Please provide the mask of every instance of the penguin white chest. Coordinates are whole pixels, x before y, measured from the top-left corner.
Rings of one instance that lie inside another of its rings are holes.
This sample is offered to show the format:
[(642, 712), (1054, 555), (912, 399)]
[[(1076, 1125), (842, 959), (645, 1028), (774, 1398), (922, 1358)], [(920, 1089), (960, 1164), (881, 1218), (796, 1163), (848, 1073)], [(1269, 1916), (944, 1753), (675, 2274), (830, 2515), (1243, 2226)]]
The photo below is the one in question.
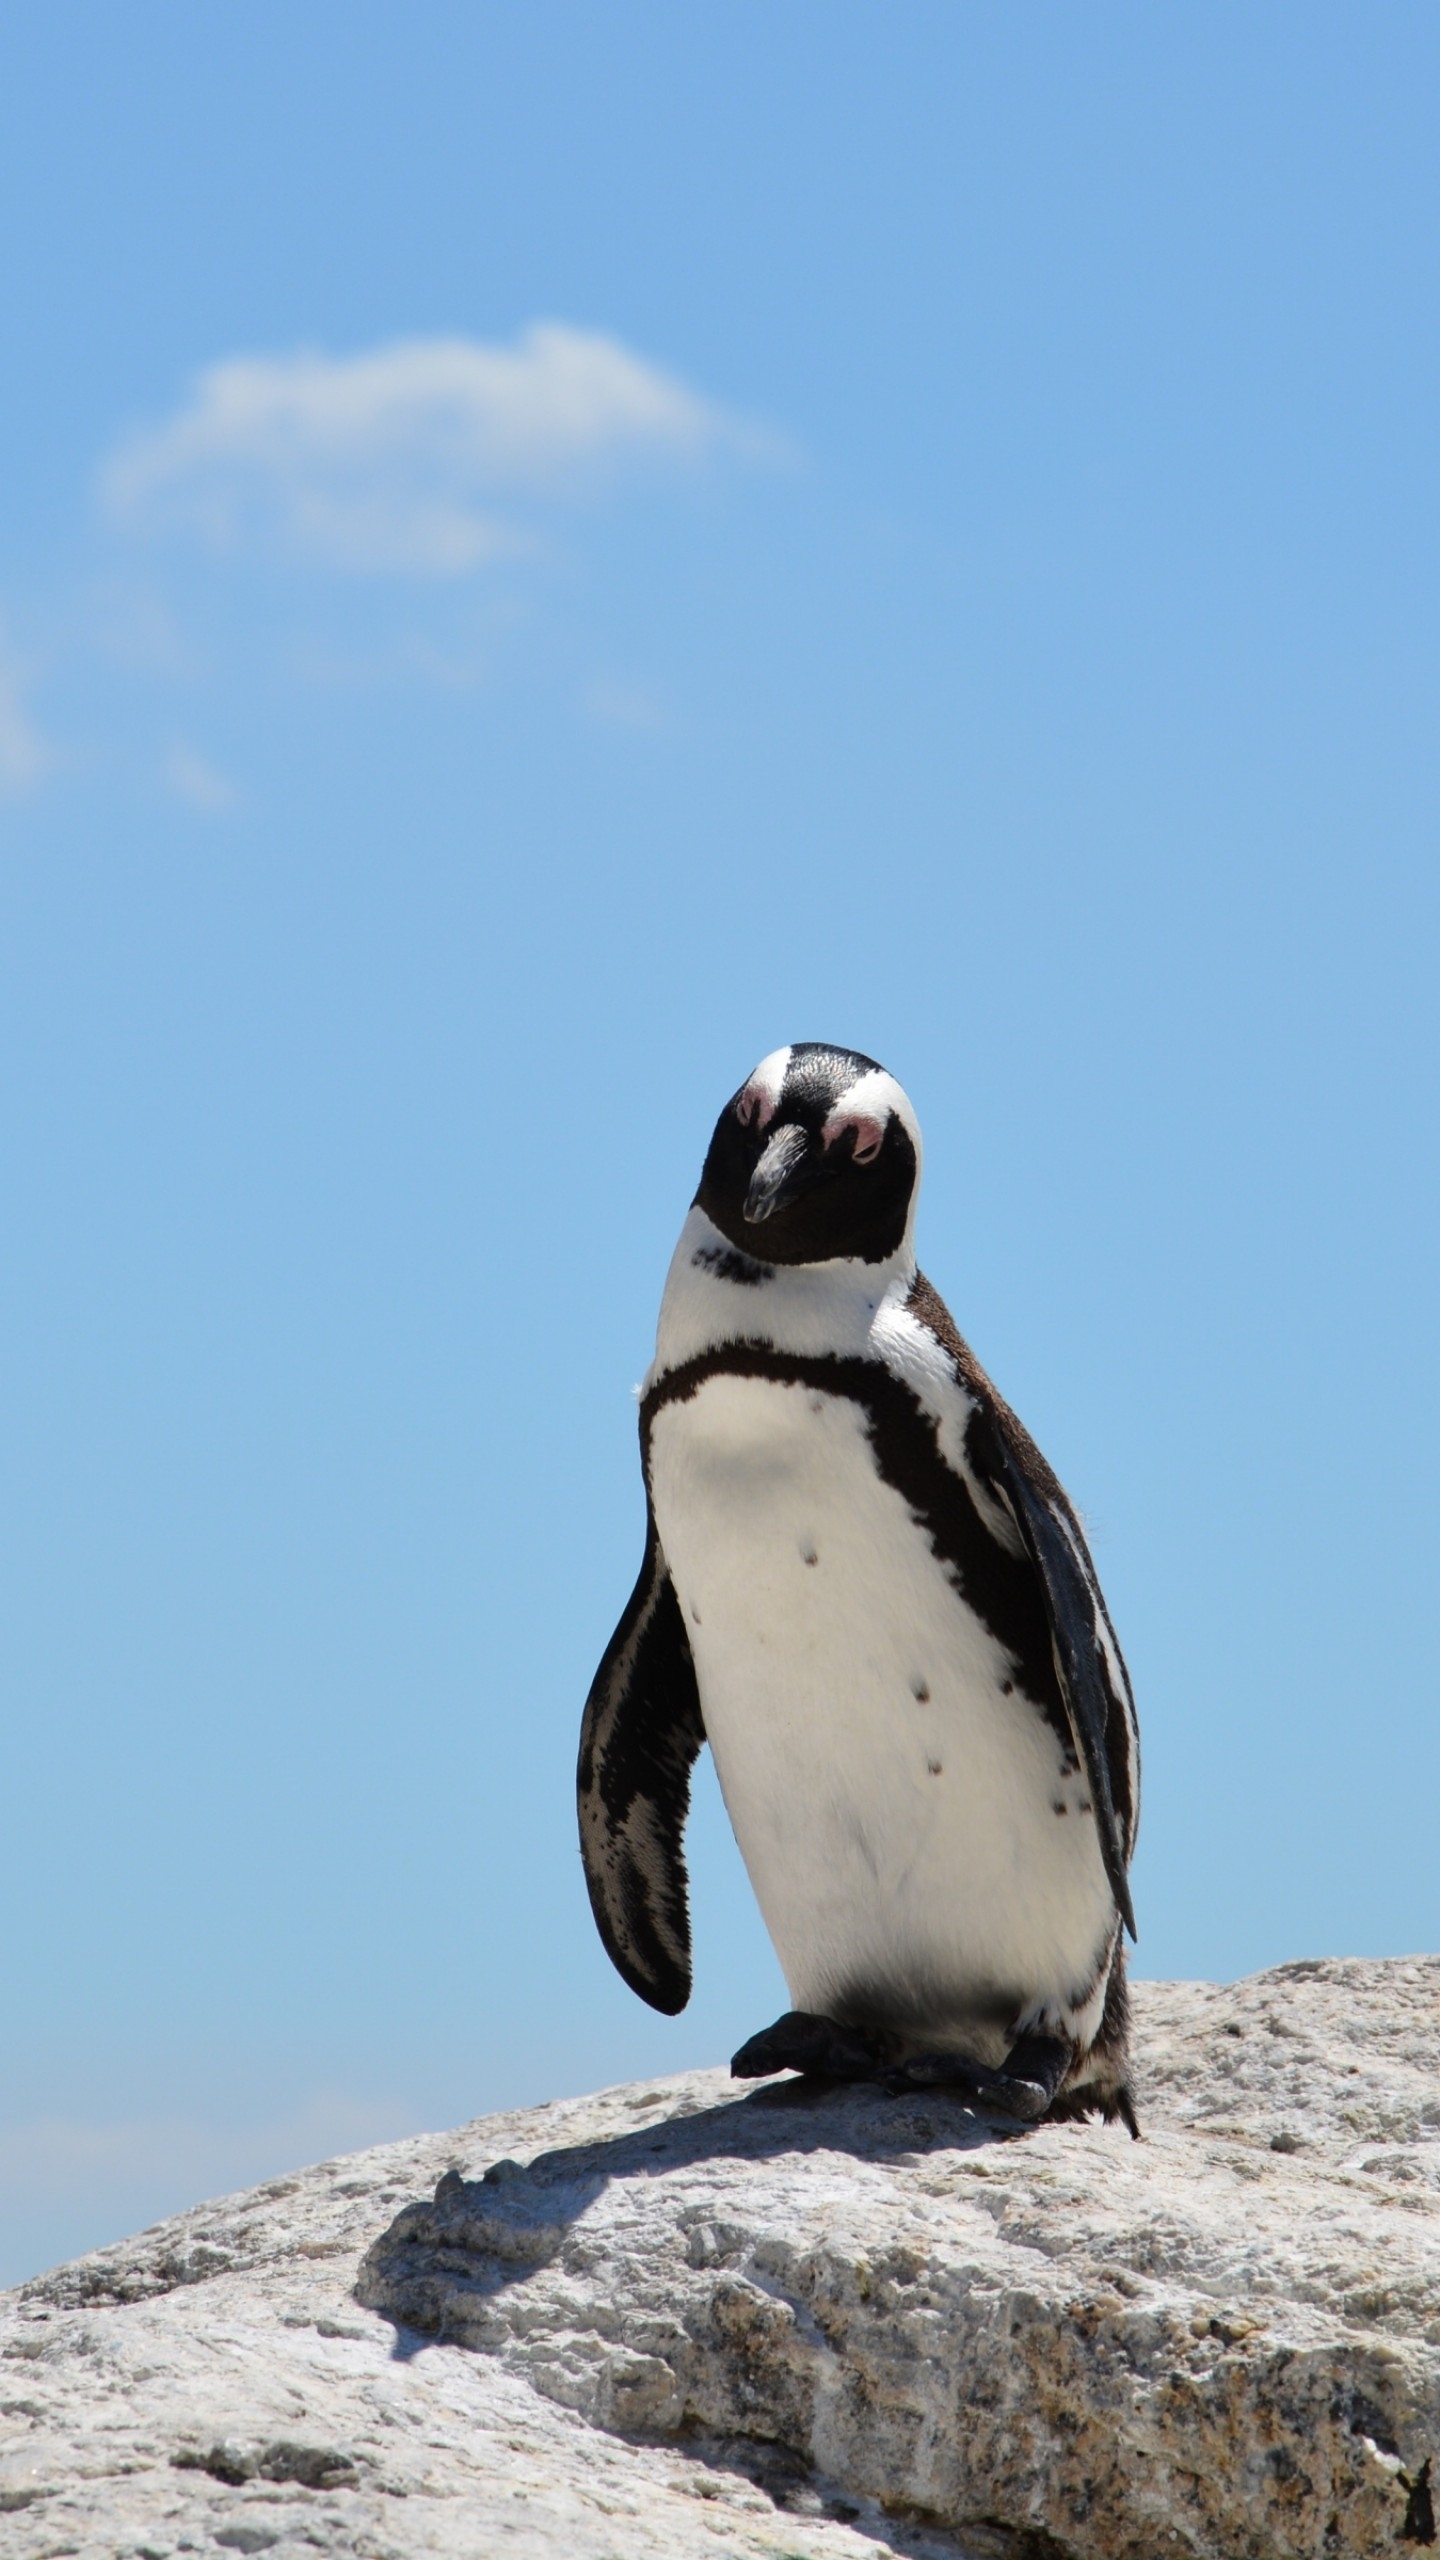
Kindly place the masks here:
[(703, 1716), (732, 1822), (795, 2005), (998, 2058), (1018, 2019), (1068, 2021), (1087, 2006), (1116, 1925), (1085, 1781), (1040, 1711), (1015, 1688), (1009, 1654), (962, 1597), (900, 1490), (880, 1475), (862, 1406), (805, 1384), (719, 1372), (655, 1413), (649, 1461), (656, 1523), (695, 1659)]

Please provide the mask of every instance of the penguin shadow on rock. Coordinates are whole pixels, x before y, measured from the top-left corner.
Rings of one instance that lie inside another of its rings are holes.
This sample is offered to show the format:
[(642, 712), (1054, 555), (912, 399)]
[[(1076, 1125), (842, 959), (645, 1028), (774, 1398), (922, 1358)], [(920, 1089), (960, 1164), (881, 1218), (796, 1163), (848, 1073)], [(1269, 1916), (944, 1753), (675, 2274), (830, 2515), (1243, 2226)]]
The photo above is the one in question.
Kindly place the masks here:
[[(394, 2327), (392, 2357), (405, 2363), (439, 2343), (521, 2360), (536, 2375), (565, 2360), (565, 2331), (591, 2325), (586, 2305), (607, 2288), (596, 2262), (612, 2248), (629, 2266), (637, 2329), (678, 2318), (706, 2336), (706, 2297), (731, 2267), (765, 2259), (766, 2239), (728, 2224), (704, 2177), (706, 2165), (831, 2152), (887, 2166), (942, 2148), (966, 2153), (1017, 2138), (1018, 2127), (985, 2123), (949, 2089), (895, 2100), (875, 2084), (827, 2085), (807, 2075), (707, 2107), (683, 2093), (671, 2112), (608, 2138), (559, 2147), (524, 2163), (504, 2157), (469, 2179), (452, 2167), (439, 2180), (433, 2198), (406, 2206), (368, 2251), (355, 2286), (356, 2299)], [(600, 2381), (591, 2420), (639, 2441), (667, 2443), (719, 2478), (748, 2480), (780, 2511), (863, 2524), (869, 2540), (903, 2560), (956, 2560), (960, 2548), (950, 2531), (895, 2515), (817, 2469), (807, 2432), (734, 2431), (686, 2415), (679, 2425), (627, 2400), (606, 2399)], [(593, 2364), (582, 2348), (573, 2376), (583, 2388), (612, 2350), (622, 2368), (632, 2363), (614, 2302), (594, 2321), (601, 2355)], [(637, 2221), (627, 2231), (625, 2204), (601, 2234), (583, 2220), (607, 2189), (633, 2182)], [(558, 2280), (541, 2309), (506, 2296), (552, 2267)], [(654, 2181), (675, 2179), (674, 2214), (663, 2231), (652, 2221)], [(1058, 2545), (1004, 2535), (1008, 2560), (1040, 2560)], [(687, 2269), (696, 2269), (697, 2302), (683, 2311), (680, 2296)], [(664, 2108), (664, 2090), (646, 2093), (645, 2103)], [(976, 2554), (993, 2546), (972, 2537), (964, 2548)], [(554, 2396), (580, 2407), (569, 2384)], [(642, 2367), (651, 2359), (643, 2343), (635, 2349)]]
[(690, 1939), (683, 1837), (693, 1760), (709, 1741), (730, 1818), (795, 2006), (734, 2055), (737, 2078), (783, 2073), (903, 2092), (947, 2088), (1022, 2122), (1098, 2114), (1138, 2133), (1129, 2078), (1124, 1932), (1135, 1933), (1128, 1878), (1138, 1822), (1139, 1744), (1131, 1685), (1076, 1512), (1040, 1451), (976, 1360), (915, 1258), (922, 1138), (908, 1095), (872, 1058), (827, 1044), (801, 1042), (767, 1056), (721, 1110), (670, 1266), (639, 1417), (648, 1529), (640, 1575), (595, 1677), (584, 1712), (577, 1779), (581, 1845), (592, 1910), (606, 1950), (632, 1990), (669, 2015), (690, 1996)]
[[(616, 2135), (552, 2149), (525, 2163), (504, 2157), (469, 2179), (453, 2166), (439, 2180), (432, 2199), (409, 2204), (371, 2246), (356, 2286), (357, 2299), (395, 2324), (395, 2356), (403, 2361), (438, 2340), (484, 2347), (494, 2342), (485, 2310), (498, 2296), (565, 2257), (571, 2232), (608, 2189), (624, 2182), (686, 2177), (712, 2163), (762, 2162), (824, 2152), (889, 2167), (937, 2151), (972, 2152), (1017, 2139), (1019, 2126), (982, 2119), (967, 2099), (947, 2088), (896, 2099), (875, 2083), (835, 2084), (807, 2075), (784, 2080), (710, 2107), (683, 2098), (673, 2111)], [(679, 2198), (677, 2228), (705, 2228), (710, 2212)], [(666, 2096), (635, 2092), (635, 2102), (663, 2108)]]

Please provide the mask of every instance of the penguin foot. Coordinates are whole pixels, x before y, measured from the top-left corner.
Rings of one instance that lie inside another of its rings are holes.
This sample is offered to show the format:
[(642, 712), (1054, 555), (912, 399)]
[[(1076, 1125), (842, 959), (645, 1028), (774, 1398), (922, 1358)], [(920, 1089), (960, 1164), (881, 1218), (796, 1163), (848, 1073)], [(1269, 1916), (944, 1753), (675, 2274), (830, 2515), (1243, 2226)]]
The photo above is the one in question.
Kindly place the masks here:
[(1072, 2046), (1063, 2039), (1034, 2035), (1019, 2038), (998, 2070), (984, 2067), (953, 2053), (921, 2054), (891, 2068), (883, 2076), (884, 2085), (892, 2096), (941, 2087), (961, 2093), (977, 2105), (1033, 2124), (1050, 2109), (1072, 2060)]
[(881, 2067), (875, 2044), (862, 2033), (818, 2014), (792, 2011), (749, 2039), (732, 2058), (731, 2073), (737, 2079), (757, 2079), (789, 2069), (819, 2079), (850, 2082), (880, 2079)]

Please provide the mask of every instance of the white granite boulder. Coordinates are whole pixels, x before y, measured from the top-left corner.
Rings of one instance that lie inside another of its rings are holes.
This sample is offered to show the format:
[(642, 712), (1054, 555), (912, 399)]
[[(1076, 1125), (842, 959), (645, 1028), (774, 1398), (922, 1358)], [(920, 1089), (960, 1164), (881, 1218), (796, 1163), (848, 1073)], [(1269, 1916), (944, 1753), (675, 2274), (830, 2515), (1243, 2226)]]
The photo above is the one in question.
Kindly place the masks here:
[(777, 2086), (739, 2097), (720, 2072), (620, 2090), (357, 2156), (192, 2214), (25, 2286), (0, 2304), (0, 2550), (25, 2555), (309, 2550), (362, 2555), (553, 2553), (598, 2560), (722, 2550), (852, 2560), (861, 2552), (1073, 2560), (1341, 2560), (1433, 2544), (1440, 2493), (1440, 1958), (1289, 1965), (1238, 1986), (1140, 1986), (1136, 2022), (1143, 2142), (1099, 2126), (1007, 2131), (949, 2100)]

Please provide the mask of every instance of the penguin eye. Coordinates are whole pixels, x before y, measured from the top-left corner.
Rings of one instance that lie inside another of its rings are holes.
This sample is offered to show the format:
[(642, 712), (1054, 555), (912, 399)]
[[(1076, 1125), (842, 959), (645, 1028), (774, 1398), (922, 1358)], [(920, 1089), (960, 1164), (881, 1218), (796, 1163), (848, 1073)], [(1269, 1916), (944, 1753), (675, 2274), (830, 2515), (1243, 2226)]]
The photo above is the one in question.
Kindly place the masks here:
[(866, 1114), (836, 1112), (827, 1120), (822, 1131), (822, 1143), (827, 1150), (847, 1129), (855, 1131), (855, 1141), (852, 1160), (857, 1166), (867, 1166), (877, 1159), (883, 1147), (886, 1131), (886, 1123)]

